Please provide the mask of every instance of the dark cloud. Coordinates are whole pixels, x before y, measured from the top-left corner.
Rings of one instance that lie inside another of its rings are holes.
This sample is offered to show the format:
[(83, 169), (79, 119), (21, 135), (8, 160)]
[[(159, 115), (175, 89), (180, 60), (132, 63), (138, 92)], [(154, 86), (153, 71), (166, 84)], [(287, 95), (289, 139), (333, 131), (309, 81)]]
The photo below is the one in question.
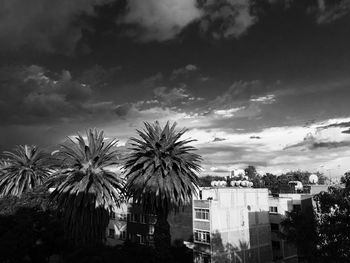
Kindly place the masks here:
[(65, 53), (65, 54), (72, 53), (76, 45), (81, 38), (82, 34), (81, 32), (84, 25), (78, 22), (78, 16), (83, 14), (93, 16), (94, 14), (94, 6), (106, 4), (114, 0), (77, 0), (73, 1), (67, 0), (54, 1), (40, 0), (29, 1), (23, 0), (2, 0), (0, 12), (0, 50), (10, 50), (14, 51), (24, 47), (39, 51)]
[(346, 128), (350, 127), (350, 122), (342, 122), (338, 123), (334, 123), (329, 125), (317, 127), (320, 129), (325, 129), (337, 127), (342, 128)]
[(119, 105), (115, 107), (114, 111), (117, 116), (121, 117), (125, 117), (129, 112), (133, 106), (131, 103), (124, 103), (126, 104)]
[(185, 86), (181, 87), (177, 87), (169, 89), (166, 87), (159, 87), (154, 89), (153, 91), (156, 99), (164, 106), (171, 106), (178, 102), (188, 98), (191, 95), (189, 95), (187, 90), (186, 90)]
[(251, 9), (251, 5), (250, 1), (234, 0), (207, 0), (202, 2), (201, 7), (204, 12), (200, 22), (200, 30), (205, 34), (209, 33), (214, 39), (228, 38), (232, 37), (237, 38), (246, 32), (249, 27), (256, 23), (258, 19), (257, 16), (252, 13)]
[(346, 130), (343, 130), (342, 133), (346, 134), (350, 134), (350, 129)]
[(322, 24), (327, 24), (339, 19), (348, 14), (350, 10), (350, 1), (348, 0), (332, 1), (334, 0), (318, 0), (318, 8), (315, 12), (317, 16), (317, 23)]
[(251, 136), (248, 138), (253, 139), (261, 139), (261, 137), (259, 136)]
[(216, 106), (231, 105), (234, 103), (242, 102), (247, 102), (251, 97), (256, 96), (263, 94), (272, 89), (269, 85), (267, 85), (260, 81), (256, 80), (254, 81), (238, 81), (233, 83), (229, 88), (229, 89), (215, 99), (212, 103), (214, 107)]
[(224, 141), (227, 139), (223, 138), (215, 137), (213, 140), (213, 142), (217, 142)]
[(320, 148), (326, 148), (330, 149), (332, 148), (349, 147), (350, 145), (350, 141), (322, 141), (318, 139), (310, 133), (303, 139), (303, 141), (296, 144), (285, 147), (284, 150), (295, 148), (305, 148), (311, 150), (316, 150)]
[(40, 66), (32, 65), (33, 66), (7, 67), (0, 68), (0, 113), (3, 124), (55, 123), (68, 121), (70, 119), (87, 119), (91, 117), (91, 114), (100, 114), (109, 110), (112, 106), (112, 102), (100, 101), (95, 101), (93, 97), (93, 91), (90, 86), (73, 79), (69, 71), (63, 70), (60, 74), (53, 73)]
[(198, 69), (197, 65), (189, 64), (181, 68), (175, 69), (172, 72), (170, 79), (172, 80), (182, 76), (186, 76), (188, 73), (197, 71)]

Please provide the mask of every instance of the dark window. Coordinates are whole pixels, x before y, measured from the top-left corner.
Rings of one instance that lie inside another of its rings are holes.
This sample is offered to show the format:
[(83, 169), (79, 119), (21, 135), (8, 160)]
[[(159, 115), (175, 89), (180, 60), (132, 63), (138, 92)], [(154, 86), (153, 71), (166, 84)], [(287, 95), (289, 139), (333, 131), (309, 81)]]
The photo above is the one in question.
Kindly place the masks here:
[(278, 241), (272, 241), (272, 248), (275, 249), (280, 249), (280, 242)]
[(202, 231), (196, 230), (194, 234), (194, 237), (195, 241), (206, 243), (210, 243), (210, 233), (207, 231)]
[(114, 212), (110, 212), (110, 219), (115, 219), (115, 213)]
[(293, 205), (293, 210), (296, 211), (301, 211), (301, 205)]
[(110, 230), (109, 228), (109, 236), (110, 238), (114, 238), (115, 236), (115, 230), (111, 228)]
[(269, 224), (271, 225), (271, 231), (279, 231), (279, 225), (274, 223)]
[(269, 208), (269, 212), (272, 213), (278, 213), (278, 210), (276, 206), (270, 206)]
[(209, 209), (197, 209), (196, 207), (195, 212), (195, 217), (196, 219), (209, 220)]
[(120, 231), (120, 234), (119, 239), (122, 240), (126, 240), (127, 236), (127, 232), (125, 231)]

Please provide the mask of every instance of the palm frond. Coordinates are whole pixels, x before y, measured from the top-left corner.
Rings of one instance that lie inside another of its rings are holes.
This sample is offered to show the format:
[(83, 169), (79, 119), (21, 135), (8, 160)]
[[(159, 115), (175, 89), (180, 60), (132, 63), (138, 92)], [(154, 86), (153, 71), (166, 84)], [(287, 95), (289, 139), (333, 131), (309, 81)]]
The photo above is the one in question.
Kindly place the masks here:
[(176, 131), (176, 123), (170, 124), (169, 122), (162, 128), (158, 122), (152, 124), (145, 122), (145, 127), (144, 131), (136, 130), (140, 138), (131, 138), (130, 154), (128, 155), (124, 164), (124, 169), (127, 180), (126, 188), (128, 193), (136, 203), (141, 204), (146, 211), (156, 213), (161, 210), (167, 212), (177, 209), (190, 203), (193, 194), (196, 194), (196, 189), (198, 186), (198, 179), (197, 174), (200, 170), (200, 164), (201, 158), (198, 154), (194, 153), (196, 149), (188, 144), (195, 140), (179, 140), (187, 130)]
[(36, 146), (31, 146), (26, 145), (22, 146), (17, 146), (13, 152), (5, 151), (3, 155), (6, 159), (6, 165), (2, 169), (2, 175), (0, 175), (0, 196), (10, 195), (21, 196), (23, 193), (31, 190), (37, 186), (42, 185), (49, 176), (53, 167), (50, 161), (50, 155), (40, 149)]
[(51, 183), (56, 184), (56, 188), (52, 193), (51, 199), (56, 201), (59, 208), (64, 212), (64, 216), (68, 237), (75, 242), (83, 243), (100, 242), (104, 237), (105, 229), (108, 223), (110, 212), (123, 201), (124, 183), (120, 176), (108, 170), (107, 167), (119, 163), (119, 154), (116, 148), (117, 140), (112, 140), (108, 141), (104, 138), (103, 131), (99, 131), (91, 129), (87, 131), (86, 140), (83, 136), (79, 135), (74, 138), (69, 138), (65, 144), (61, 145), (61, 149), (57, 153), (57, 158), (61, 163), (62, 168), (55, 176), (56, 180), (52, 179)]

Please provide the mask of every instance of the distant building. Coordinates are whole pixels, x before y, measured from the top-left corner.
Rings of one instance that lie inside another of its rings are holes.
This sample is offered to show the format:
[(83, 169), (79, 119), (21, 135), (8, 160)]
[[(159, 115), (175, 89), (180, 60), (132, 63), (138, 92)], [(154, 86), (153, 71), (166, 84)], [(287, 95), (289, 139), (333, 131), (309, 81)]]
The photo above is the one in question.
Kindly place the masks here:
[(194, 244), (194, 263), (224, 262), (240, 262), (244, 263), (249, 262), (271, 262), (272, 258), (271, 240), (271, 236), (268, 207), (268, 189), (261, 189), (234, 187), (212, 187), (201, 189), (198, 200), (193, 200), (193, 222)]

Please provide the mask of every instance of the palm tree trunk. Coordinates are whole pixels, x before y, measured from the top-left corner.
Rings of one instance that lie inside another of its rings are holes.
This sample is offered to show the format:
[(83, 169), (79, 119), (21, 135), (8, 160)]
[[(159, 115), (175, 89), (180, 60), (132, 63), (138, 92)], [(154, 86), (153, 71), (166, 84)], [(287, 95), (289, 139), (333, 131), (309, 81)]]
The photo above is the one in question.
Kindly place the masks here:
[(167, 262), (170, 257), (171, 236), (170, 233), (170, 226), (168, 222), (168, 213), (161, 211), (157, 213), (157, 221), (155, 225), (154, 240), (155, 247), (157, 254), (156, 261), (159, 262)]

